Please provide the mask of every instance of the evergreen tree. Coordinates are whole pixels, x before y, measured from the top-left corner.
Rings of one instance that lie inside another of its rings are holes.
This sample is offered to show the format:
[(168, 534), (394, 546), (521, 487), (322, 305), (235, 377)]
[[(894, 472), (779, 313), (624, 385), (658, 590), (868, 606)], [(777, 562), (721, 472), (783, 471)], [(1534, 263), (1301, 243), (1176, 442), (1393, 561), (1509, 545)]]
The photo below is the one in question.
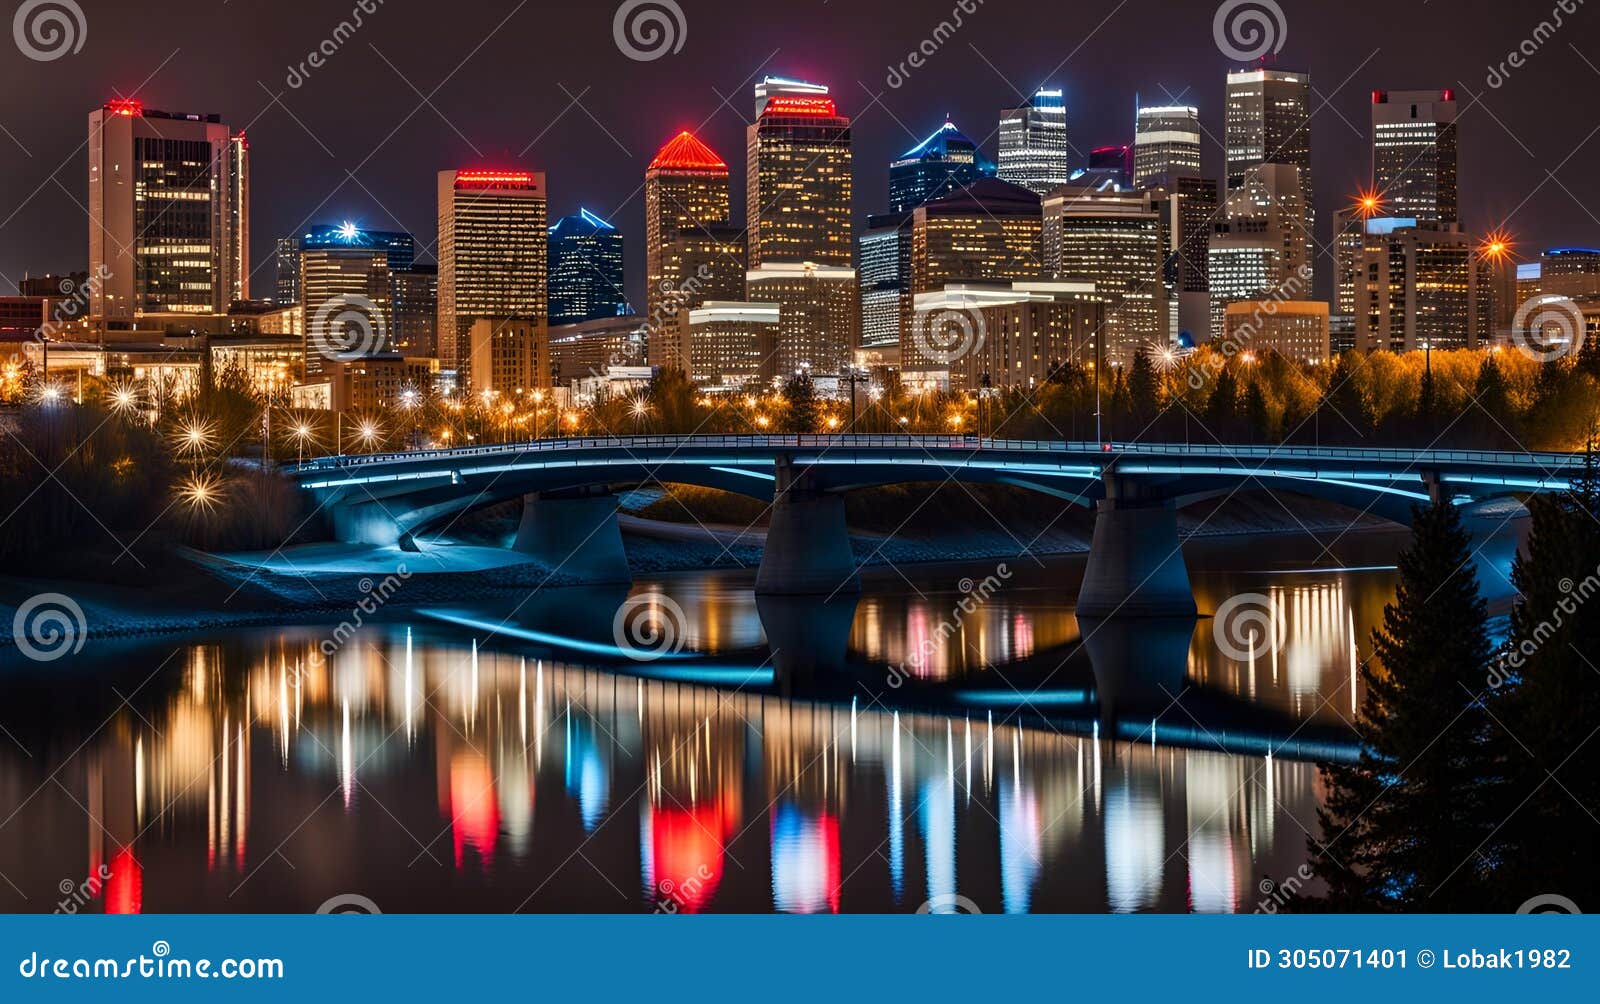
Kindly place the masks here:
[(1141, 347), (1133, 361), (1128, 379), (1128, 386), (1133, 416), (1138, 428), (1134, 431), (1141, 431), (1156, 418), (1160, 410), (1159, 389), (1159, 378), (1146, 348)]
[(1265, 396), (1258, 381), (1252, 381), (1246, 391), (1244, 401), (1244, 410), (1247, 432), (1250, 442), (1270, 442), (1272, 437), (1269, 425), (1270, 421)]
[(788, 381), (784, 389), (784, 396), (788, 410), (788, 428), (790, 432), (802, 434), (811, 434), (816, 432), (819, 424), (819, 409), (813, 382), (808, 374), (800, 373)]
[(1238, 389), (1237, 380), (1230, 367), (1225, 367), (1217, 374), (1202, 417), (1204, 423), (1213, 435), (1225, 442), (1232, 430), (1238, 410)]
[(1493, 655), (1466, 532), (1453, 505), (1442, 503), (1415, 510), (1413, 541), (1399, 558), (1400, 579), (1394, 603), (1386, 605), (1383, 628), (1374, 632), (1376, 659), (1362, 670), (1366, 694), (1357, 726), (1365, 739), (1358, 763), (1322, 767), (1328, 797), (1319, 814), (1322, 838), (1309, 840), (1314, 872), (1329, 884), (1329, 907), (1345, 911), (1469, 912), (1485, 910), (1490, 897), (1489, 872), (1499, 856), (1496, 842), (1502, 766), (1482, 696), (1490, 686)]
[(1504, 903), (1508, 908), (1553, 888), (1583, 905), (1600, 901), (1600, 863), (1592, 852), (1600, 829), (1592, 814), (1600, 803), (1600, 749), (1591, 740), (1600, 723), (1600, 585), (1600, 482), (1592, 442), (1571, 492), (1563, 497), (1535, 496), (1527, 502), (1531, 517), (1527, 544), (1514, 563), (1512, 579), (1518, 593), (1501, 669), (1508, 695), (1500, 723), (1511, 739), (1512, 794), (1503, 808), (1509, 845), (1503, 882)]

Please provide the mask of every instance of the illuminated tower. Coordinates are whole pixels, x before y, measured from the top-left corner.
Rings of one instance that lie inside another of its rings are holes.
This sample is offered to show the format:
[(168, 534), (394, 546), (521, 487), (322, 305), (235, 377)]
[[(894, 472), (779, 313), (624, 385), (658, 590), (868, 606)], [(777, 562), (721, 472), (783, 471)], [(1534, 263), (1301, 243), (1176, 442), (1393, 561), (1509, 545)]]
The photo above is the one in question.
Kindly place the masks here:
[(1298, 167), (1310, 203), (1311, 181), (1310, 79), (1308, 74), (1272, 69), (1229, 72), (1226, 87), (1226, 155), (1229, 190), (1241, 186), (1247, 169), (1263, 163), (1289, 164)]
[(696, 307), (707, 300), (742, 301), (745, 252), (743, 234), (731, 226), (730, 168), (718, 155), (691, 133), (685, 130), (662, 147), (648, 167), (645, 177), (647, 301), (647, 325), (652, 331), (674, 325), (678, 311)]
[(753, 300), (780, 304), (782, 316), (772, 364), (779, 375), (807, 369), (819, 374), (838, 374), (850, 366), (857, 339), (858, 313), (851, 218), (851, 124), (820, 85), (785, 82), (785, 93), (771, 95), (772, 80), (756, 85), (760, 118), (747, 129), (748, 194), (746, 231), (748, 243), (747, 295)]
[(1002, 110), (999, 126), (998, 178), (1024, 186), (1042, 196), (1059, 185), (1067, 183), (1070, 176), (1067, 114), (1061, 89), (1040, 89), (1023, 105)]
[(1139, 107), (1136, 119), (1133, 184), (1136, 189), (1156, 184), (1170, 184), (1179, 177), (1198, 176), (1201, 171), (1201, 134), (1197, 108), (1190, 106)]
[(624, 248), (623, 236), (615, 227), (586, 209), (581, 209), (580, 213), (562, 218), (550, 229), (549, 250), (549, 315), (551, 324), (570, 324), (626, 313), (627, 303), (623, 290)]
[(889, 171), (889, 200), (891, 213), (909, 211), (933, 198), (948, 194), (952, 189), (968, 186), (982, 178), (996, 176), (996, 165), (983, 155), (977, 144), (962, 134), (948, 118), (940, 129), (891, 163)]
[[(438, 336), (441, 364), (465, 381), (471, 371), (469, 332), (477, 318), (514, 319), (536, 323), (515, 329), (537, 334), (547, 331), (547, 267), (548, 243), (546, 190), (544, 173), (483, 170), (446, 171), (438, 173)], [(538, 347), (529, 345), (525, 349), (532, 354)]]
[(1457, 106), (1453, 90), (1375, 92), (1372, 105), (1373, 177), (1378, 191), (1393, 217), (1414, 219), (1420, 223), (1453, 223), (1459, 220)]
[(89, 162), (90, 270), (103, 280), (92, 287), (91, 314), (125, 326), (146, 313), (223, 313), (231, 302), (248, 294), (248, 148), (242, 135), (235, 137), (217, 115), (178, 114), (149, 110), (136, 100), (114, 100), (89, 114), (88, 158)]

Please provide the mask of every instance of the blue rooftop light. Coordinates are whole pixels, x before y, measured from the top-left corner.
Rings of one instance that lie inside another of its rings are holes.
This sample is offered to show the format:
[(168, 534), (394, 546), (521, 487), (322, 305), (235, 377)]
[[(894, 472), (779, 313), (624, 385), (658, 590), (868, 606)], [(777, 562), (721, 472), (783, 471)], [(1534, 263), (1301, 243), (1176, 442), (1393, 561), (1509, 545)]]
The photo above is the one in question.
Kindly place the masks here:
[(616, 228), (609, 223), (585, 208), (580, 208), (580, 216), (586, 221), (597, 228), (609, 230), (613, 230)]

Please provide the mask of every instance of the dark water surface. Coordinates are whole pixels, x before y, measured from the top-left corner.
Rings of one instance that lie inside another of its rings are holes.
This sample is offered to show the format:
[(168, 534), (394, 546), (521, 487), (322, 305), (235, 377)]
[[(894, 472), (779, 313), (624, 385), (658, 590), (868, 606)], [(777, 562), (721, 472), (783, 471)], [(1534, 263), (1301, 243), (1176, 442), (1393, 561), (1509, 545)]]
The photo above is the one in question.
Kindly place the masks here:
[[(1281, 636), (1241, 634), (1250, 654), (1219, 641), (1220, 621), (1080, 625), (1071, 610), (1081, 559), (874, 572), (862, 596), (826, 604), (755, 600), (749, 573), (657, 577), (624, 589), (567, 590), (388, 611), (347, 637), (325, 624), (120, 642), (91, 640), (80, 658), (41, 668), (7, 657), (0, 670), (0, 910), (311, 912), (337, 895), (363, 895), (385, 911), (583, 911), (908, 912), (919, 908), (997, 911), (1255, 911), (1296, 875), (1315, 824), (1319, 758), (1351, 753), (1357, 670), (1393, 586), (1394, 536), (1340, 540), (1334, 558), (1304, 537), (1203, 543), (1188, 548), (1200, 609), (1209, 615), (1235, 596), (1265, 597)], [(646, 638), (648, 662), (618, 651), (620, 609), (625, 648)]]

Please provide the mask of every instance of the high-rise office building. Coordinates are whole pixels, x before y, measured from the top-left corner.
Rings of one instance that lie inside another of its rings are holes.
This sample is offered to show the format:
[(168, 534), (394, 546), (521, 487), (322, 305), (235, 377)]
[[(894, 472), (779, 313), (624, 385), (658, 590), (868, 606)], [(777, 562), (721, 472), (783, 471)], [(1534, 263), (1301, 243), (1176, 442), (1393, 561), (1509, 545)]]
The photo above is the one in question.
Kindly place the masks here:
[(1296, 362), (1315, 365), (1326, 362), (1330, 357), (1329, 306), (1326, 302), (1270, 299), (1262, 301), (1239, 301), (1227, 306), (1224, 319), (1224, 338), (1235, 346), (1246, 347), (1256, 353), (1272, 352)]
[(1062, 89), (1040, 88), (1022, 105), (1002, 110), (999, 125), (998, 177), (1043, 195), (1070, 179), (1068, 124)]
[(786, 80), (783, 93), (772, 93), (773, 77), (756, 86), (760, 118), (747, 129), (747, 197), (746, 236), (748, 244), (747, 300), (779, 304), (783, 314), (775, 352), (778, 373), (786, 375), (804, 367), (818, 374), (838, 374), (851, 364), (857, 341), (858, 317), (852, 226), (851, 123), (820, 86)]
[(414, 264), (408, 268), (391, 269), (391, 308), (394, 319), (391, 339), (396, 350), (409, 357), (437, 357), (437, 290), (438, 272), (436, 266)]
[[(1097, 340), (1102, 334), (1105, 305), (1089, 283), (1030, 281), (1009, 283), (953, 283), (915, 296), (914, 307), (920, 327), (936, 336), (930, 343), (941, 355), (938, 364), (953, 391), (993, 388), (1032, 388), (1044, 383), (1062, 364), (1091, 365), (1098, 361)], [(944, 381), (914, 371), (907, 374), (910, 383), (923, 387), (940, 386)], [(941, 333), (934, 328), (942, 323), (949, 327)]]
[[(954, 283), (1036, 281), (1043, 277), (1041, 197), (1026, 187), (995, 179), (984, 179), (962, 190), (919, 207), (912, 213), (910, 228), (910, 291), (913, 297)], [(917, 314), (903, 312), (900, 346), (902, 368), (919, 371), (940, 368), (938, 360), (922, 358), (918, 346), (927, 343), (926, 335), (916, 330)]]
[(300, 273), (300, 256), (306, 249), (363, 249), (384, 251), (390, 272), (402, 271), (412, 266), (416, 256), (416, 242), (414, 236), (407, 232), (368, 230), (349, 220), (338, 224), (322, 224), (311, 226), (297, 236), (278, 239), (276, 243), (276, 276), (274, 302), (281, 306), (301, 302)]
[(549, 230), (549, 315), (551, 324), (570, 324), (629, 312), (624, 290), (624, 236), (612, 225), (585, 208), (580, 213), (561, 218)]
[(1357, 346), (1365, 350), (1411, 351), (1427, 347), (1436, 349), (1475, 348), (1488, 343), (1494, 334), (1495, 302), (1487, 262), (1478, 252), (1478, 240), (1462, 231), (1459, 224), (1442, 224), (1403, 218), (1376, 218), (1366, 221), (1367, 236), (1357, 296), (1356, 329)]
[(1365, 237), (1365, 222), (1370, 214), (1363, 213), (1359, 207), (1350, 207), (1335, 213), (1333, 240), (1335, 268), (1333, 314), (1353, 316), (1357, 308), (1357, 295)]
[[(724, 160), (691, 133), (685, 130), (663, 146), (649, 165), (645, 175), (646, 252), (646, 322), (653, 327), (674, 324), (678, 310), (692, 308), (707, 299), (741, 300), (746, 254), (742, 232), (731, 231), (730, 172)], [(710, 290), (707, 280), (721, 277)]]
[(698, 307), (680, 313), (680, 334), (677, 345), (678, 357), (675, 361), (697, 383), (718, 390), (731, 390), (751, 381), (770, 378), (775, 368), (773, 358), (781, 327), (782, 307), (776, 303), (707, 301)]
[[(547, 276), (548, 246), (546, 186), (543, 173), (489, 170), (446, 170), (438, 174), (438, 342), (442, 367), (455, 372), (459, 387), (479, 373), (511, 372), (507, 364), (472, 366), (473, 342), (467, 337), (476, 318), (528, 320), (536, 322), (532, 330), (535, 340), (547, 335)], [(491, 326), (483, 344), (492, 344), (497, 324)]]
[(1452, 223), (1459, 220), (1457, 105), (1452, 89), (1437, 91), (1374, 91), (1372, 107), (1373, 176), (1376, 188), (1393, 217), (1414, 219), (1421, 223)]
[(899, 360), (900, 336), (905, 297), (910, 296), (911, 248), (911, 214), (903, 212), (870, 216), (866, 227), (858, 237), (856, 265), (859, 285), (861, 326), (860, 349), (877, 355), (884, 364), (895, 365)]
[(1090, 151), (1087, 170), (1080, 172), (1075, 172), (1071, 183), (1075, 185), (1110, 190), (1131, 188), (1134, 169), (1134, 147), (1130, 144), (1095, 147)]
[(1163, 275), (1164, 255), (1161, 240), (1161, 220), (1147, 193), (1105, 192), (1090, 188), (1062, 188), (1044, 200), (1042, 234), (1045, 274), (1057, 280), (1093, 284), (1095, 292), (1107, 303), (1104, 357), (1112, 366), (1129, 364), (1142, 346), (1166, 347), (1170, 341)]
[(90, 113), (88, 123), (90, 273), (105, 278), (92, 289), (90, 314), (124, 327), (146, 313), (223, 313), (234, 300), (248, 298), (249, 145), (215, 115), (177, 114), (146, 109), (140, 101), (118, 99)]
[(759, 118), (765, 111), (770, 100), (779, 97), (812, 98), (827, 98), (830, 92), (829, 88), (825, 85), (773, 76), (768, 75), (754, 86), (754, 117)]
[[(1211, 315), (1208, 334), (1211, 341), (1224, 337), (1227, 312), (1232, 305), (1274, 299), (1284, 276), (1282, 241), (1260, 220), (1246, 219), (1218, 224), (1208, 247), (1208, 263)], [(1302, 299), (1310, 293), (1290, 293), (1287, 299)]]
[(997, 169), (972, 140), (963, 134), (948, 118), (941, 128), (891, 163), (889, 171), (889, 200), (891, 212), (908, 211), (955, 188), (970, 185), (982, 178), (996, 176)]
[(841, 114), (832, 98), (824, 96), (795, 97), (786, 94), (767, 99), (761, 117), (747, 128), (748, 156), (746, 228), (750, 269), (757, 269), (765, 262), (792, 263), (809, 261), (827, 265), (848, 266), (852, 258), (853, 245), (850, 219), (852, 194), (851, 119)]
[(1298, 166), (1269, 163), (1254, 166), (1246, 170), (1241, 184), (1228, 193), (1226, 201), (1226, 218), (1229, 223), (1247, 220), (1259, 220), (1281, 245), (1284, 276), (1309, 274), (1312, 266), (1311, 243), (1304, 225), (1308, 215), (1304, 202), (1304, 188), (1300, 180)]
[(1575, 298), (1582, 297), (1600, 297), (1600, 249), (1572, 247), (1547, 250), (1541, 254), (1539, 265), (1539, 290), (1541, 294)]
[(393, 336), (392, 286), (387, 251), (381, 248), (351, 247), (318, 247), (301, 251), (300, 260), (306, 346), (305, 371), (308, 377), (322, 373), (328, 361), (341, 361), (392, 352)]
[(1264, 68), (1228, 72), (1226, 86), (1226, 119), (1225, 130), (1227, 187), (1231, 190), (1243, 184), (1245, 172), (1256, 165), (1270, 163), (1295, 165), (1300, 169), (1307, 202), (1311, 204), (1312, 177), (1311, 173), (1310, 76), (1304, 73)]
[(1170, 184), (1179, 177), (1200, 175), (1201, 171), (1201, 133), (1197, 108), (1190, 106), (1140, 107), (1137, 112), (1134, 151), (1133, 187), (1142, 188), (1157, 184)]
[(1209, 329), (1210, 313), (1208, 261), (1210, 239), (1221, 210), (1219, 185), (1216, 180), (1194, 176), (1176, 178), (1172, 185), (1150, 190), (1152, 207), (1160, 214), (1162, 246), (1166, 257), (1163, 274), (1169, 298), (1172, 330), (1187, 333), (1196, 341), (1202, 340)]

